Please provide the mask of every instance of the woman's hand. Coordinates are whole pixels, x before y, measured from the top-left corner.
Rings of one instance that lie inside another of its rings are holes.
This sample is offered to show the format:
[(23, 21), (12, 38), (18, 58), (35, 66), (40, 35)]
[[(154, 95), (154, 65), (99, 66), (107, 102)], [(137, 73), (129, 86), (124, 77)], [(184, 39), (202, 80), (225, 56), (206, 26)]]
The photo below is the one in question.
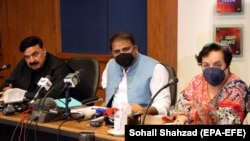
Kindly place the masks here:
[(180, 115), (176, 115), (175, 120), (173, 122), (174, 125), (184, 125), (187, 123), (185, 122), (189, 120), (187, 116), (182, 114), (178, 114)]
[(208, 115), (207, 116), (207, 111), (206, 104), (202, 102), (199, 98), (195, 97), (193, 97), (191, 101), (188, 101), (184, 103), (184, 105), (188, 105), (192, 107), (191, 108), (196, 110), (198, 116), (202, 123), (206, 123), (206, 119)]

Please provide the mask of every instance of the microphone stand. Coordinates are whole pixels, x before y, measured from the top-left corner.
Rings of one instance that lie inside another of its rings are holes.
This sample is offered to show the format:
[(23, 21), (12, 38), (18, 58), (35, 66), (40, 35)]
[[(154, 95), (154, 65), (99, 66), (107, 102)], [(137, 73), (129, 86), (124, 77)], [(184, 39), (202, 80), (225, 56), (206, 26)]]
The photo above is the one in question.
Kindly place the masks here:
[(68, 84), (66, 87), (65, 98), (65, 112), (66, 110), (65, 114), (68, 119), (70, 116), (71, 111), (70, 113), (70, 111), (69, 104), (71, 100), (70, 95), (69, 88)]
[(141, 125), (144, 125), (146, 116), (149, 108), (152, 104), (157, 95), (164, 89), (168, 87), (177, 83), (178, 81), (178, 79), (176, 78), (172, 79), (171, 79), (168, 84), (164, 85), (161, 89), (158, 90), (149, 103), (146, 108), (146, 110), (144, 114), (143, 115), (143, 119)]
[(69, 92), (71, 84), (69, 83), (67, 83), (63, 89), (63, 92), (65, 89), (65, 113), (52, 121), (63, 119), (70, 120), (68, 119), (72, 118), (78, 121), (79, 123), (80, 121), (80, 120), (76, 118), (73, 117), (71, 111), (69, 107), (69, 104), (71, 100), (70, 95), (70, 90)]

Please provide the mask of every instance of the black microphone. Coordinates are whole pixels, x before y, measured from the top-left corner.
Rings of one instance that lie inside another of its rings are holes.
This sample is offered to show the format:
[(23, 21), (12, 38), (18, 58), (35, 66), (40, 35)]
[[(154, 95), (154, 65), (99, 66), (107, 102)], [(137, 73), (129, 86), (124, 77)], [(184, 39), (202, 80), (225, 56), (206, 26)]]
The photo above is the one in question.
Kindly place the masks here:
[(34, 97), (33, 100), (30, 101), (31, 104), (36, 100), (41, 92), (45, 90), (48, 91), (52, 85), (51, 81), (49, 80), (51, 80), (51, 76), (49, 75), (44, 76), (46, 77), (40, 77), (42, 78), (38, 81), (37, 86), (38, 84), (39, 88)]
[(64, 78), (64, 82), (67, 87), (75, 87), (80, 81), (80, 76), (84, 74), (84, 70), (82, 69), (78, 69), (80, 70), (75, 71), (75, 73), (70, 73)]
[(10, 68), (12, 66), (9, 64), (3, 64), (5, 65), (1, 66), (0, 71), (5, 70)]
[(57, 117), (61, 115), (61, 113), (58, 113), (58, 107), (56, 103), (53, 98), (43, 98), (41, 99), (37, 99), (32, 105), (33, 110), (31, 116), (31, 121), (36, 121), (40, 123), (43, 123), (52, 121), (57, 118)]
[[(32, 104), (33, 110), (37, 111), (41, 110), (50, 111), (50, 109), (54, 109), (58, 106), (57, 105), (53, 98), (41, 98), (43, 99), (38, 99), (33, 103)], [(42, 103), (44, 104), (41, 104)]]
[(145, 120), (146, 116), (147, 113), (149, 108), (152, 104), (157, 95), (164, 89), (172, 85), (174, 85), (178, 82), (178, 78), (172, 78), (174, 79), (170, 79), (169, 82), (156, 92), (156, 93), (151, 100), (147, 106), (145, 113), (143, 115), (143, 119), (141, 125), (144, 125)]

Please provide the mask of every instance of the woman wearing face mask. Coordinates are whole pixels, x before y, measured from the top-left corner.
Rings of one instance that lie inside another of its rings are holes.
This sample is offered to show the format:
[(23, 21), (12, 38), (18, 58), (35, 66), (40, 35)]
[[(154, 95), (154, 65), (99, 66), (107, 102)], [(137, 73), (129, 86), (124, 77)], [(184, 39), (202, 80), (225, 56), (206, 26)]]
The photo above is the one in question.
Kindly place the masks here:
[[(105, 106), (110, 107), (119, 107), (120, 104), (126, 104), (131, 106), (132, 113), (133, 112), (144, 114), (145, 110), (151, 99), (158, 90), (168, 83), (169, 74), (165, 67), (158, 61), (154, 59), (142, 54), (138, 52), (138, 48), (136, 44), (135, 45), (135, 40), (132, 34), (128, 32), (116, 32), (111, 38), (109, 43), (111, 52), (114, 57), (108, 62), (104, 71), (102, 75), (102, 87), (106, 90), (105, 97)], [(155, 115), (156, 114), (166, 114), (171, 104), (169, 87), (160, 92), (154, 100), (151, 107), (148, 110), (147, 114)]]
[(177, 103), (171, 112), (171, 115), (177, 117), (173, 119), (178, 119), (178, 123), (183, 123), (183, 124), (187, 121), (193, 121), (194, 124), (242, 124), (245, 114), (245, 98), (248, 93), (247, 85), (240, 78), (230, 71), (230, 65), (232, 58), (231, 50), (228, 46), (217, 43), (210, 43), (205, 45), (196, 57), (199, 66), (201, 66), (202, 73), (194, 77), (184, 90), (179, 94)]

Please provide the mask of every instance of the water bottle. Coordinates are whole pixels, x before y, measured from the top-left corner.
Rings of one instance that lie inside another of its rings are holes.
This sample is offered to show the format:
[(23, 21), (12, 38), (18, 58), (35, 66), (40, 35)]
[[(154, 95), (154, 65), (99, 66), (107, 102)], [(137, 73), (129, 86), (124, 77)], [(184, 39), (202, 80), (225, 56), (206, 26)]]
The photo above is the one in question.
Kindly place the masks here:
[(127, 114), (124, 108), (125, 107), (119, 106), (118, 111), (115, 112), (114, 117), (114, 134), (120, 135), (124, 135), (125, 133), (125, 126), (127, 123)]

